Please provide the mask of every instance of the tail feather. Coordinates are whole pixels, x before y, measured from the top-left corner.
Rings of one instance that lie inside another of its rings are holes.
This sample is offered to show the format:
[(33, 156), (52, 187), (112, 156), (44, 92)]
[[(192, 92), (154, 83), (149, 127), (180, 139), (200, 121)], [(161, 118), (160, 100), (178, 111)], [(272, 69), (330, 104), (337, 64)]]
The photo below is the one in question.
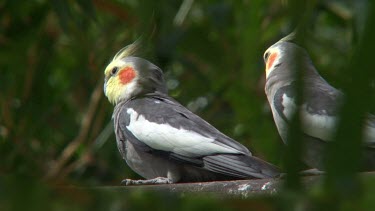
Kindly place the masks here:
[(225, 175), (237, 178), (241, 178), (243, 179), (248, 177), (248, 176), (239, 171), (235, 170), (233, 167), (233, 169), (229, 169), (225, 166), (228, 164), (223, 165), (219, 165), (216, 163), (218, 162), (212, 159), (208, 158), (204, 160), (204, 168), (205, 168), (211, 171)]
[(241, 178), (271, 178), (276, 177), (280, 175), (280, 171), (277, 167), (258, 158), (253, 156), (243, 155), (223, 154), (218, 155), (208, 156), (203, 158), (204, 166), (207, 170), (234, 177)]

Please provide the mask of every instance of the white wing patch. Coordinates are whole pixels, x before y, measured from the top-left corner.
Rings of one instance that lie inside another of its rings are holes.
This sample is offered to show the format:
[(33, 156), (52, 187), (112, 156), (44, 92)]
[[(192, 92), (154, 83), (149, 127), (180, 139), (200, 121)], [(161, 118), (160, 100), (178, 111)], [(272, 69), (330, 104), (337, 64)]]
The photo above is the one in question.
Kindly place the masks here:
[[(307, 105), (303, 104), (300, 111), (300, 115), (302, 127), (303, 132), (310, 136), (318, 138), (324, 141), (330, 141), (332, 140), (336, 130), (337, 117), (333, 116), (316, 114), (312, 114), (307, 111)], [(295, 103), (293, 98), (289, 98), (285, 93), (282, 97), (282, 104), (284, 108), (283, 112), (287, 119), (291, 120), (293, 114), (297, 107)]]
[(311, 114), (306, 111), (306, 105), (303, 105), (302, 108), (301, 115), (303, 127), (305, 133), (311, 136), (316, 137), (320, 139), (325, 141), (329, 141), (333, 140), (336, 129), (337, 121), (337, 117), (332, 116), (315, 114)]
[(172, 152), (182, 155), (191, 157), (208, 155), (218, 153), (242, 153), (235, 149), (228, 146), (221, 146), (214, 143), (214, 138), (205, 137), (193, 131), (186, 130), (182, 128), (178, 129), (171, 126), (167, 124), (159, 124), (149, 121), (132, 109), (130, 108), (126, 110), (130, 117), (130, 122), (127, 128), (137, 139), (149, 146), (155, 149), (160, 150)]
[(282, 99), (282, 103), (283, 109), (284, 107), (283, 113), (288, 120), (291, 120), (293, 115), (297, 108), (297, 105), (295, 103), (293, 98), (289, 98), (286, 94), (283, 94)]
[(375, 129), (370, 122), (371, 121), (372, 121), (371, 119), (367, 119), (367, 121), (363, 129), (364, 129), (364, 137), (365, 145), (370, 147), (375, 148)]
[[(310, 136), (318, 138), (324, 141), (329, 141), (333, 140), (336, 130), (336, 126), (338, 122), (338, 117), (334, 116), (325, 115), (313, 114), (307, 112), (307, 105), (303, 104), (301, 108), (300, 115), (302, 124), (302, 128), (303, 132)], [(368, 119), (363, 129), (364, 140), (363, 144), (366, 146), (375, 148), (375, 128), (371, 126), (370, 119)], [(282, 104), (284, 108), (283, 112), (287, 119), (291, 120), (293, 114), (297, 107), (295, 103), (293, 98), (289, 98), (285, 93), (282, 98)], [(326, 114), (324, 111), (321, 113)]]

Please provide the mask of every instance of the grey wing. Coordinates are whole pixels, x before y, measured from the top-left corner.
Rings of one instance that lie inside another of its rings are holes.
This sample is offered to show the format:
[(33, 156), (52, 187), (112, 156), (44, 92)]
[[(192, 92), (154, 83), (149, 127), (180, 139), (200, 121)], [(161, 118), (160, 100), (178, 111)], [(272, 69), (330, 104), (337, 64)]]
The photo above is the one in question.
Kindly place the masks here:
[[(300, 108), (300, 114), (303, 132), (308, 135), (326, 141), (332, 140), (336, 128), (338, 108), (340, 106), (343, 96), (341, 92), (326, 84), (316, 84), (312, 85), (306, 84), (306, 88), (304, 90), (304, 96), (302, 104)], [(296, 104), (295, 85), (293, 82), (292, 84), (282, 87), (275, 93), (273, 101), (273, 107), (285, 122), (289, 123), (291, 120), (298, 107)]]
[(154, 96), (152, 97), (144, 98), (137, 100), (144, 102), (136, 104), (141, 104), (144, 106), (138, 106), (137, 110), (147, 119), (155, 123), (160, 124), (166, 124), (174, 128), (181, 129), (192, 132), (201, 136), (209, 139), (213, 139), (213, 143), (218, 146), (226, 148), (231, 149), (240, 153), (252, 155), (246, 147), (234, 140), (225, 135), (218, 130), (207, 122), (195, 114), (190, 111), (173, 99), (167, 96)]
[[(137, 149), (137, 151), (141, 151), (147, 153), (163, 157), (167, 159), (172, 159), (178, 161), (182, 161), (189, 164), (200, 167), (203, 166), (203, 160), (195, 158), (191, 158), (184, 156), (179, 155), (169, 151), (159, 150), (149, 146), (141, 140), (138, 139), (127, 127), (130, 123), (130, 117), (126, 111), (128, 107), (123, 103), (121, 103), (116, 106), (114, 114), (115, 128), (116, 138), (118, 143), (123, 143), (127, 141), (131, 142), (133, 147)], [(119, 147), (120, 152), (124, 158), (125, 157), (124, 144), (121, 144), (124, 146)]]
[[(257, 158), (251, 156), (247, 148), (231, 139), (223, 134), (203, 120), (176, 102), (172, 99), (165, 97), (149, 97), (135, 100), (126, 108), (136, 110), (138, 120), (143, 122), (142, 128), (137, 131), (135, 127), (128, 127), (135, 124), (132, 121), (132, 117), (128, 117), (128, 120), (122, 124), (124, 129), (129, 131), (136, 140), (148, 146), (153, 150), (165, 152), (169, 159), (173, 159), (179, 162), (196, 166), (221, 174), (239, 178), (269, 178), (279, 174), (278, 169), (270, 164)], [(158, 131), (151, 131), (150, 126), (159, 127)], [(173, 135), (169, 137), (169, 131), (164, 130), (173, 131)], [(194, 136), (197, 140), (191, 140), (189, 136)], [(156, 139), (160, 139), (157, 143), (153, 143)], [(146, 131), (150, 129), (150, 133)], [(145, 140), (149, 138), (153, 140)]]

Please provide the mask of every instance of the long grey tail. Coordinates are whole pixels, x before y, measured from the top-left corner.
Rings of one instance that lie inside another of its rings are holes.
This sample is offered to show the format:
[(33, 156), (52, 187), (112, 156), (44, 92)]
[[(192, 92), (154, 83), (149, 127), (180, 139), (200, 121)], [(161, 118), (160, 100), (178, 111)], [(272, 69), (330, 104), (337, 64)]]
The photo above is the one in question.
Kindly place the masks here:
[(241, 154), (240, 155), (228, 154), (218, 154), (220, 155), (207, 156), (203, 158), (204, 168), (213, 172), (219, 173), (221, 174), (243, 179), (248, 178), (272, 178), (280, 176), (280, 170), (275, 166), (254, 156), (250, 156)]

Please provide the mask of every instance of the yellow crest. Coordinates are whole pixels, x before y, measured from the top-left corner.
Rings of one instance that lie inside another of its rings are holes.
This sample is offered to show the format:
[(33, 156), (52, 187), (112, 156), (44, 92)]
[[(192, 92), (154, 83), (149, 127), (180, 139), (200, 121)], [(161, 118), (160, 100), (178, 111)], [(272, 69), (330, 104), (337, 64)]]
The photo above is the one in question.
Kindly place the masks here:
[(135, 42), (131, 44), (126, 46), (119, 51), (114, 57), (112, 61), (119, 60), (126, 57), (134, 55), (138, 50), (139, 50), (141, 42), (141, 38), (140, 38), (135, 41)]

